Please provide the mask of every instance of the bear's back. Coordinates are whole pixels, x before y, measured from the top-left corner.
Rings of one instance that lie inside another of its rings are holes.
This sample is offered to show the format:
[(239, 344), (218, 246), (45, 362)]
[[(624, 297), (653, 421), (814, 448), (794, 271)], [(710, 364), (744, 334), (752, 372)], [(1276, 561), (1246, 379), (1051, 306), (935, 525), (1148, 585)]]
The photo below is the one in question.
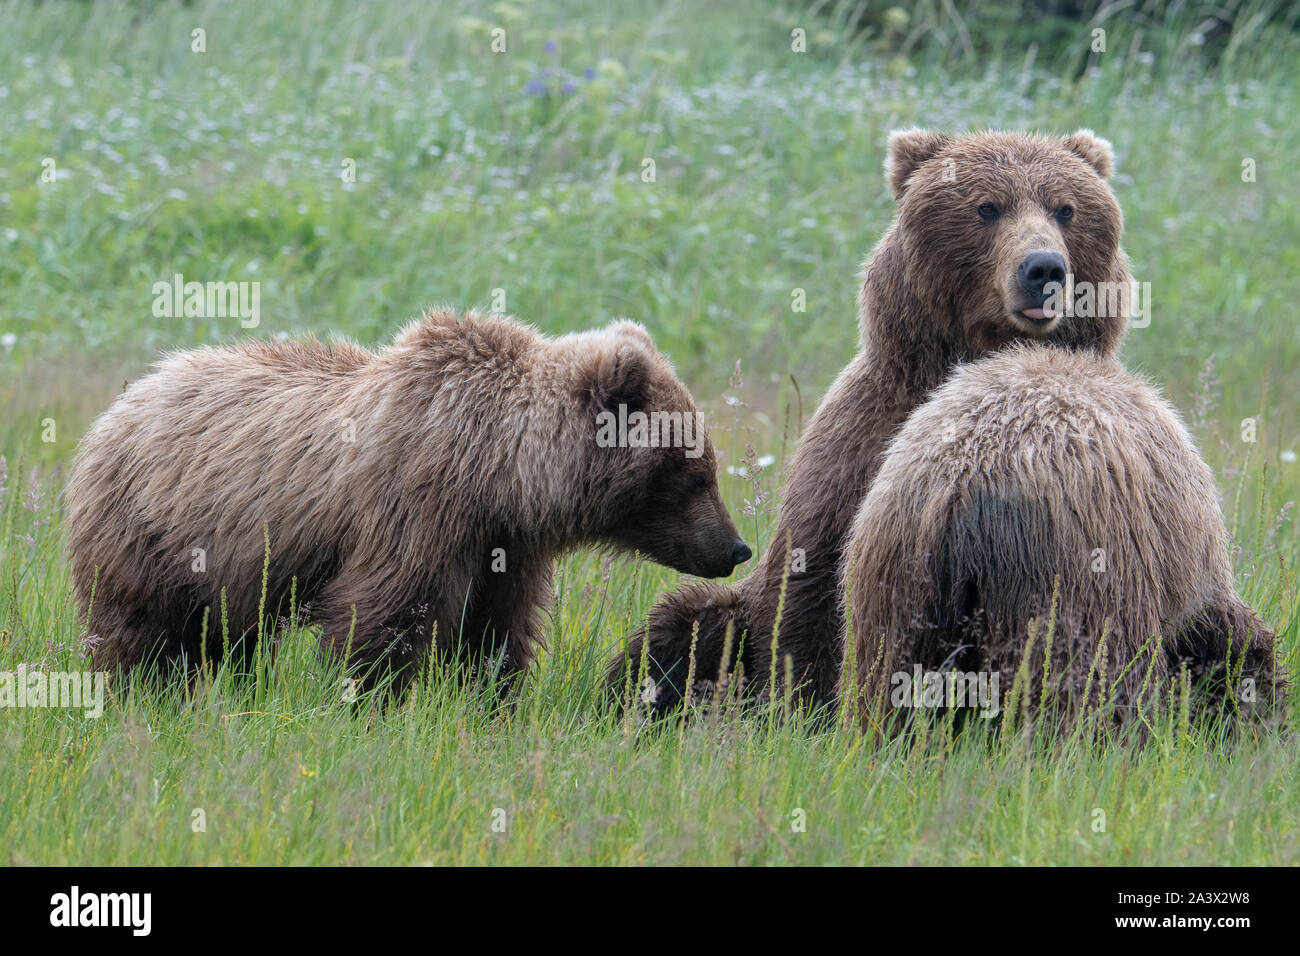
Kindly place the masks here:
[(1188, 479), (1212, 494), (1213, 480), (1176, 410), (1149, 385), (1126, 371), (1118, 361), (1089, 354), (1026, 344), (956, 370), (950, 380), (915, 411), (891, 443), (885, 466), (897, 479), (909, 468), (951, 480), (997, 481), (1004, 486), (1040, 491), (1045, 483), (1071, 479), (1098, 481), (1103, 475), (1134, 492), (1172, 483), (1186, 489)]
[[(1017, 591), (1050, 594), (1055, 575), (1083, 602), (1167, 620), (1176, 618), (1230, 578), (1223, 547), (1224, 533), (1212, 476), (1176, 412), (1156, 391), (1111, 359), (1037, 346), (1014, 348), (961, 369), (910, 417), (893, 441), (854, 526), (858, 542), (895, 540), (910, 553), (942, 557), (941, 563), (1000, 570), (993, 578), (1018, 582)], [(1109, 573), (1093, 573), (1103, 560)]]

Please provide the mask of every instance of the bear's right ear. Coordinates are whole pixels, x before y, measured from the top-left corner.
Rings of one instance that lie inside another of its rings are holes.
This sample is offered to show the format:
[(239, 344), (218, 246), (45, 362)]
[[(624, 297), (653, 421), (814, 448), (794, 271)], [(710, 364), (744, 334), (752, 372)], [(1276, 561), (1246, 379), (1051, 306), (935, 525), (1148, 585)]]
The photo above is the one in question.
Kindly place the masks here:
[(601, 410), (617, 411), (620, 405), (626, 406), (628, 413), (640, 410), (646, 403), (646, 391), (650, 375), (650, 357), (645, 348), (625, 338), (602, 349), (587, 367), (584, 389)]
[(616, 335), (629, 338), (634, 338), (643, 343), (648, 347), (653, 348), (654, 344), (649, 332), (638, 322), (628, 319), (616, 319), (607, 326), (607, 330)]
[(920, 165), (933, 157), (951, 143), (951, 138), (944, 133), (916, 128), (895, 131), (890, 134), (885, 168), (886, 178), (897, 202), (902, 200), (909, 179)]

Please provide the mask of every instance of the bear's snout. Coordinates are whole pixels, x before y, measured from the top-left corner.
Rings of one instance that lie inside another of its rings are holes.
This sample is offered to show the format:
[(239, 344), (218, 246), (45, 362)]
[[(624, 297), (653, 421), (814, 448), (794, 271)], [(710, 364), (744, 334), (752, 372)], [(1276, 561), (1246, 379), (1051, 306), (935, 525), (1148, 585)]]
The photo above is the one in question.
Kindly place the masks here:
[(752, 551), (742, 539), (735, 537), (728, 544), (724, 544), (693, 562), (694, 566), (681, 569), (703, 577), (717, 578), (730, 576), (739, 565), (750, 559)]
[[(1066, 262), (1062, 255), (1056, 252), (1036, 251), (1028, 254), (1019, 265), (1017, 275), (1020, 286), (1029, 298), (1029, 303), (1038, 312), (1047, 297), (1046, 286), (1050, 283), (1064, 283), (1066, 276)], [(1042, 316), (1031, 316), (1037, 318)]]

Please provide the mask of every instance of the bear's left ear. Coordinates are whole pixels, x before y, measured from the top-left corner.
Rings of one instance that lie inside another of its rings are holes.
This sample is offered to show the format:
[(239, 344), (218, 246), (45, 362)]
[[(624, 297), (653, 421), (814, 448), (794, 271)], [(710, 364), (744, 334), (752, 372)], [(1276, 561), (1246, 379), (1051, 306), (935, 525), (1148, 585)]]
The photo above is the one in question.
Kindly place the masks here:
[(643, 346), (626, 338), (608, 346), (595, 356), (587, 371), (588, 377), (585, 388), (602, 410), (616, 411), (623, 404), (629, 413), (641, 409), (645, 404), (650, 372), (651, 357)]
[(1108, 141), (1097, 136), (1091, 129), (1081, 129), (1063, 140), (1064, 147), (1090, 164), (1102, 178), (1108, 178), (1113, 170), (1114, 156), (1112, 144)]
[(885, 169), (887, 181), (897, 202), (902, 199), (909, 179), (920, 165), (933, 157), (950, 144), (951, 139), (944, 133), (916, 128), (897, 130), (890, 134)]

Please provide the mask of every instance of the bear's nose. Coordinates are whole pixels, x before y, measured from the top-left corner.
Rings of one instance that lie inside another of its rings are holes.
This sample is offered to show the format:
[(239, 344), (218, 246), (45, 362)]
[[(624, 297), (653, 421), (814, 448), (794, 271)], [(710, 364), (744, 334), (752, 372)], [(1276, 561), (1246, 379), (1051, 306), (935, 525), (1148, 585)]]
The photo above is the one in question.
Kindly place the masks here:
[(1018, 267), (1018, 279), (1023, 290), (1033, 298), (1035, 306), (1046, 300), (1045, 286), (1050, 282), (1064, 283), (1066, 275), (1066, 264), (1062, 255), (1052, 252), (1034, 252), (1027, 255)]
[(737, 540), (733, 547), (732, 556), (733, 566), (741, 564), (750, 559), (753, 553), (743, 540)]

